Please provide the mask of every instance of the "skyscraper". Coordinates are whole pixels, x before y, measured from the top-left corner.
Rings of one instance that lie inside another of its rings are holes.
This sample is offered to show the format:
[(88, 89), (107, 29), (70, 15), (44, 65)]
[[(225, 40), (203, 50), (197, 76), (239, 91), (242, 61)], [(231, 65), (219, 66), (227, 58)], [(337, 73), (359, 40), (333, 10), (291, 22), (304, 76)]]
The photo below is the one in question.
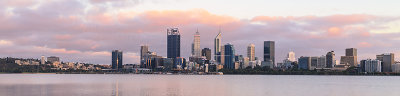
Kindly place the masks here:
[(207, 60), (211, 60), (211, 49), (207, 48), (203, 48), (205, 49), (202, 49), (202, 56), (205, 56)]
[(357, 56), (357, 49), (355, 48), (347, 48), (346, 51), (346, 56)]
[(149, 47), (147, 45), (143, 45), (142, 47), (141, 45), (140, 56), (141, 54), (140, 60), (142, 66), (143, 62), (141, 61), (143, 61), (145, 56), (149, 51)]
[(221, 52), (219, 52), (219, 57), (218, 55), (219, 59), (219, 63), (223, 65), (225, 64), (225, 47), (223, 46), (221, 46), (221, 50), (220, 48)]
[(287, 60), (292, 62), (296, 61), (295, 54), (293, 51), (290, 51), (287, 55)]
[(360, 63), (360, 67), (363, 73), (364, 72), (383, 72), (381, 71), (382, 69), (382, 62), (379, 60), (365, 59), (367, 60), (361, 60)]
[(225, 57), (225, 63), (224, 68), (229, 69), (238, 69), (236, 68), (235, 67), (235, 50), (233, 45), (228, 43), (229, 44), (227, 44), (224, 46), (225, 50), (225, 55), (224, 53)]
[(347, 64), (351, 66), (356, 66), (358, 65), (357, 60), (357, 49), (355, 48), (347, 48), (346, 51), (346, 56), (341, 56), (341, 64)]
[(195, 33), (193, 42), (192, 47), (192, 56), (196, 57), (200, 57), (201, 55), (200, 40), (200, 32), (199, 34), (198, 29), (196, 33)]
[(249, 61), (255, 61), (255, 45), (254, 44), (250, 44), (247, 48), (247, 56), (249, 59)]
[(274, 67), (275, 65), (275, 42), (273, 41), (264, 41), (264, 61), (267, 62), (273, 62), (271, 63)]
[(327, 53), (326, 56), (326, 68), (333, 68), (336, 63), (335, 55), (334, 51), (331, 51)]
[(46, 62), (45, 61), (45, 56), (41, 56), (41, 63), (43, 66)]
[(112, 69), (114, 69), (118, 70), (123, 68), (122, 63), (123, 63), (123, 59), (121, 58), (123, 58), (123, 54), (122, 51), (118, 50), (113, 50), (112, 53)]
[(221, 62), (220, 58), (221, 56), (221, 45), (222, 47), (221, 42), (221, 31), (219, 31), (218, 35), (215, 37), (214, 42), (214, 52), (215, 58), (214, 56), (215, 61), (219, 62), (220, 64)]
[(394, 57), (394, 53), (385, 53), (387, 54), (376, 55), (377, 60), (383, 61), (382, 62), (382, 72), (392, 72), (391, 68), (394, 63), (395, 65)]
[(171, 29), (167, 29), (167, 58), (175, 58), (180, 57), (180, 38), (181, 40), (179, 30), (178, 28), (169, 28)]
[(311, 57), (305, 57), (301, 56), (298, 60), (298, 68), (300, 69), (311, 70)]

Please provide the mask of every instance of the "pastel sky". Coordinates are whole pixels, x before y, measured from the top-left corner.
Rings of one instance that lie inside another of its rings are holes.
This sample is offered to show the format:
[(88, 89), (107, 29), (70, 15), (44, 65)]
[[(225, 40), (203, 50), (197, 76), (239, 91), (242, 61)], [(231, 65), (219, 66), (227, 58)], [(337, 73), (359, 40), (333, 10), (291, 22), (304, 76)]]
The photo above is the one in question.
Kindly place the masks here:
[(254, 43), (256, 47), (256, 57), (262, 57), (262, 51), (263, 41), (268, 40), (276, 41), (276, 57), (278, 62), (283, 60), (289, 51), (295, 51), (296, 57), (303, 56), (321, 56), (332, 50), (336, 52), (336, 59), (344, 55), (345, 48), (354, 47), (358, 49), (359, 59), (374, 58), (378, 54), (394, 52), (397, 60), (400, 55), (400, 4), (399, 0), (108, 0), (0, 0), (0, 57), (40, 58), (40, 56), (59, 56), (63, 61), (82, 62), (101, 64), (111, 64), (111, 50), (119, 49), (124, 51), (124, 63), (138, 63), (140, 46), (146, 44), (150, 46), (150, 50), (162, 56), (166, 56), (166, 29), (172, 27), (179, 27), (182, 37), (182, 57), (190, 57), (190, 49), (195, 31), (199, 29), (201, 37), (201, 47), (213, 48), (213, 40), (221, 25), (223, 44), (232, 43), (238, 54), (245, 55), (247, 45)]

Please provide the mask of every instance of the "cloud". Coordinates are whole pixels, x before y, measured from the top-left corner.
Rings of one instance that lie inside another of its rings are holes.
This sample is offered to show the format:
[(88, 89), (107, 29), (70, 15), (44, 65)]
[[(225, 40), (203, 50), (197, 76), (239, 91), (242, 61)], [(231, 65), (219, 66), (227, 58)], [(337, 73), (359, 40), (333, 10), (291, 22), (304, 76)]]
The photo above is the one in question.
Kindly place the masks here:
[(0, 46), (12, 46), (14, 44), (10, 41), (4, 40), (0, 40)]

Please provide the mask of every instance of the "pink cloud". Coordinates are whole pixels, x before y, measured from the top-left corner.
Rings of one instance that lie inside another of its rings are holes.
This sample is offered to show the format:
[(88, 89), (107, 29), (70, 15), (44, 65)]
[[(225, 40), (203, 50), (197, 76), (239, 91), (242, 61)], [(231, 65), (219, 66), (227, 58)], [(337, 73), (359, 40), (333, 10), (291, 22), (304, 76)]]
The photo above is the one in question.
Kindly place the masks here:
[(334, 36), (332, 37), (342, 36), (343, 34), (342, 29), (341, 29), (337, 27), (330, 27), (328, 30), (328, 36)]
[(372, 47), (373, 45), (367, 42), (360, 42), (358, 45), (358, 47)]

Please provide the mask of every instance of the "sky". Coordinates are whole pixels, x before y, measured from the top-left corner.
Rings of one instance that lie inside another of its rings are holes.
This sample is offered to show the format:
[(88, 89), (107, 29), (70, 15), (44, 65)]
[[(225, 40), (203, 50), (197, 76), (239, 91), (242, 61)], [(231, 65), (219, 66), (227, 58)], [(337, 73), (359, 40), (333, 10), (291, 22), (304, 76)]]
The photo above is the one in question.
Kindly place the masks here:
[(119, 0), (118, 0), (0, 0), (0, 57), (39, 58), (43, 56), (59, 56), (63, 62), (82, 62), (98, 64), (111, 64), (111, 50), (118, 49), (124, 51), (124, 64), (139, 64), (139, 51), (141, 45), (149, 45), (150, 50), (162, 56), (166, 56), (166, 34), (167, 28), (178, 27), (182, 36), (181, 49), (181, 56), (189, 57), (193, 36), (198, 28), (201, 36), (201, 48), (213, 48), (213, 40), (221, 27), (223, 44), (232, 43), (238, 55), (246, 55), (246, 49), (249, 44), (255, 44), (256, 52), (256, 57), (263, 58), (263, 41), (276, 41), (276, 62), (281, 62), (289, 51), (294, 51), (297, 58), (301, 56), (321, 56), (330, 51), (335, 51), (337, 59), (344, 55), (345, 49), (353, 47), (358, 49), (358, 59), (376, 58), (376, 54), (389, 53), (395, 53), (396, 61), (400, 55), (400, 15), (400, 1), (396, 0)]

